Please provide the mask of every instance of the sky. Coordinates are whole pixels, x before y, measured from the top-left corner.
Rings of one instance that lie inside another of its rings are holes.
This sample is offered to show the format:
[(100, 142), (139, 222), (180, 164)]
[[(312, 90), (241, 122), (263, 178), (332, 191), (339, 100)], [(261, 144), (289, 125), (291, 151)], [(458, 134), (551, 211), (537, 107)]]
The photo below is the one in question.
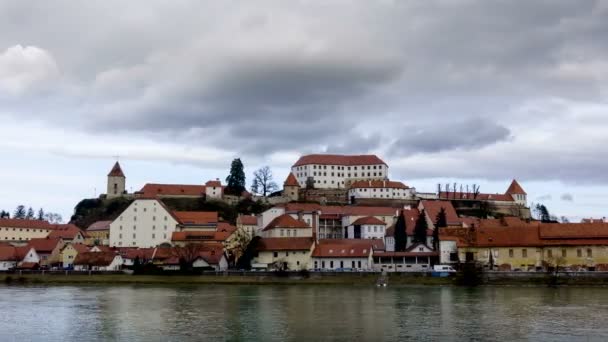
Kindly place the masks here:
[(106, 177), (118, 155), (127, 177), (127, 190), (137, 190), (147, 182), (201, 184), (210, 179), (226, 177), (232, 158), (242, 158), (248, 179), (256, 168), (269, 164), (279, 184), (300, 155), (310, 153), (376, 154), (389, 164), (389, 176), (423, 192), (435, 191), (438, 183), (480, 184), (482, 192), (503, 193), (515, 177), (528, 193), (529, 202), (544, 203), (554, 215), (575, 219), (608, 216), (608, 82), (608, 1), (537, 0), (533, 1), (454, 0), (398, 1), (187, 1), (101, 1), (95, 2), (10, 0), (0, 2), (0, 209), (12, 210), (19, 204), (61, 213), (67, 219), (80, 199), (99, 195), (105, 191)]

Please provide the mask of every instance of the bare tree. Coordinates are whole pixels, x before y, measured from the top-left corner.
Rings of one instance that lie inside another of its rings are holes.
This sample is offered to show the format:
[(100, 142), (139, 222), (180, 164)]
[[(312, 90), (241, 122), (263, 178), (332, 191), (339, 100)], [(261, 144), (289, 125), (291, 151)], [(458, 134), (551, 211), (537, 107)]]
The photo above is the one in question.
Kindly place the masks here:
[(226, 245), (226, 249), (234, 258), (235, 264), (245, 252), (248, 246), (252, 239), (251, 235), (242, 229), (238, 229), (234, 234), (234, 235)]
[(171, 250), (171, 256), (175, 257), (179, 259), (180, 267), (182, 271), (192, 270), (194, 261), (198, 258), (203, 247), (199, 244), (195, 244), (191, 243), (181, 247), (173, 247)]
[(254, 172), (253, 178), (253, 182), (251, 188), (252, 192), (256, 194), (261, 195), (265, 197), (269, 194), (277, 190), (278, 190), (278, 186), (273, 180), (272, 172), (268, 166), (265, 166)]

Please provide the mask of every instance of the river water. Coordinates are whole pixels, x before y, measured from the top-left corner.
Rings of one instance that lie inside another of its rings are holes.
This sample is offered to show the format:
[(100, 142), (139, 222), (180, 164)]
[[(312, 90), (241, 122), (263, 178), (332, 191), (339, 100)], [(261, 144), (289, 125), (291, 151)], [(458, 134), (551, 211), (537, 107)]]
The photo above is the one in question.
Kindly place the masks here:
[(471, 289), (455, 287), (390, 287), (386, 288), (343, 286), (269, 286), (206, 285), (202, 286), (0, 286), (0, 341), (272, 341), (388, 341), (407, 340), (430, 341), (608, 341), (608, 288), (486, 287)]

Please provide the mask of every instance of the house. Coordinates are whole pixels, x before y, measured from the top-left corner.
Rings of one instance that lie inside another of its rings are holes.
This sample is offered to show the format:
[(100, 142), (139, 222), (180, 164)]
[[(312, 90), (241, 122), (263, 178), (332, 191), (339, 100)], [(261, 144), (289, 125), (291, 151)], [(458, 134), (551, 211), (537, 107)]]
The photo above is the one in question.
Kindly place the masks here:
[(135, 260), (138, 259), (140, 264), (145, 264), (153, 261), (156, 250), (156, 248), (119, 248), (118, 252), (121, 256), (123, 260), (123, 266), (132, 266), (135, 264)]
[(385, 180), (363, 180), (361, 181), (356, 181), (351, 184), (348, 191), (349, 202), (352, 204), (356, 203), (358, 199), (380, 199), (387, 200), (385, 199), (398, 200), (415, 199), (415, 188), (411, 188), (401, 182)]
[(25, 243), (31, 239), (36, 238), (45, 238), (54, 228), (49, 222), (41, 220), (17, 219), (0, 218), (0, 242), (8, 242)]
[(453, 257), (461, 262), (476, 262), (487, 268), (497, 270), (547, 270), (557, 267), (575, 270), (608, 270), (608, 252), (605, 247), (608, 243), (608, 223), (567, 223), (563, 224), (545, 223), (534, 221), (526, 221), (516, 218), (493, 219), (480, 220), (476, 226), (468, 228), (444, 228), (440, 230), (440, 241), (451, 241), (457, 247), (457, 258)]
[(206, 199), (216, 199), (220, 200), (223, 198), (225, 186), (222, 185), (219, 179), (217, 179), (213, 181), (211, 180), (205, 183), (205, 193)]
[(114, 252), (85, 252), (79, 253), (74, 261), (74, 270), (81, 271), (117, 271), (121, 270), (123, 263), (121, 255)]
[(64, 242), (83, 243), (85, 242), (85, 235), (83, 231), (75, 225), (71, 224), (58, 224), (54, 225), (54, 229), (49, 233), (48, 238), (61, 238)]
[(418, 244), (413, 244), (404, 251), (400, 252), (390, 251), (375, 251), (373, 255), (373, 267), (375, 271), (397, 272), (420, 271), (430, 271), (433, 264), (437, 263), (439, 257), (439, 253), (426, 245), (417, 243)]
[(177, 229), (180, 231), (216, 231), (218, 226), (219, 221), (217, 212), (208, 212), (186, 211), (174, 211), (173, 214), (178, 220), (178, 224)]
[(62, 262), (62, 267), (65, 269), (69, 269), (73, 268), (75, 259), (79, 253), (89, 252), (89, 247), (84, 244), (80, 243), (66, 243), (61, 250), (60, 255)]
[(258, 228), (257, 223), (257, 217), (254, 215), (247, 215), (239, 214), (236, 221), (236, 228), (241, 229), (245, 232), (251, 237), (255, 236), (257, 233)]
[(39, 257), (34, 248), (32, 248), (25, 246), (17, 247), (10, 245), (0, 245), (0, 271), (6, 271), (18, 268), (33, 268), (38, 265), (40, 261)]
[(291, 171), (295, 176), (300, 187), (304, 188), (309, 184), (319, 189), (325, 189), (348, 188), (351, 183), (358, 180), (384, 180), (388, 178), (388, 165), (375, 155), (347, 155), (313, 154), (303, 156), (292, 166)]
[(196, 269), (209, 269), (217, 271), (224, 271), (228, 269), (228, 261), (224, 252), (222, 248), (218, 249), (212, 249), (204, 250), (200, 251), (198, 257), (194, 261), (192, 266)]
[(311, 255), (314, 245), (313, 239), (309, 237), (292, 237), (288, 238), (284, 237), (270, 237), (268, 238), (261, 238), (257, 243), (256, 247), (257, 255), (252, 262), (252, 267), (258, 269), (267, 269), (272, 270), (276, 269), (291, 270), (297, 270), (310, 269)]
[(298, 220), (287, 214), (285, 214), (275, 218), (262, 230), (262, 236), (270, 238), (289, 237), (312, 237), (313, 235), (312, 229), (309, 225), (302, 221)]
[[(406, 229), (406, 249), (413, 245), (415, 227), (420, 215), (420, 211), (417, 209), (404, 209), (401, 213), (403, 216)], [(386, 233), (384, 239), (386, 247), (386, 252), (395, 252), (395, 242), (394, 238), (395, 230), (395, 223), (386, 229)], [(426, 246), (433, 246), (433, 230), (429, 228), (426, 233)], [(427, 222), (428, 220), (428, 213), (427, 215)]]
[(358, 219), (353, 222), (347, 229), (345, 236), (345, 238), (350, 239), (384, 239), (386, 228), (386, 223), (378, 218), (371, 216), (367, 216)]
[(86, 244), (91, 245), (109, 245), (110, 225), (113, 221), (105, 220), (103, 221), (97, 221), (93, 223), (86, 229), (87, 239)]
[[(332, 239), (330, 240), (322, 240), (316, 245), (312, 254), (313, 263), (312, 268), (316, 270), (325, 270), (329, 271), (340, 270), (347, 270), (351, 271), (358, 270), (372, 270), (372, 256), (374, 248), (374, 243), (370, 240), (342, 240)], [(383, 249), (383, 245), (379, 239), (377, 247)]]
[(155, 198), (137, 198), (110, 224), (110, 246), (115, 247), (155, 247), (163, 243), (169, 243), (173, 232), (177, 230), (177, 226), (179, 221), (172, 211), (159, 200)]
[(61, 238), (52, 238), (49, 237), (45, 238), (38, 238), (29, 240), (27, 246), (28, 247), (35, 249), (40, 259), (40, 266), (43, 267), (53, 268), (54, 267), (62, 267), (62, 260), (60, 256), (61, 251), (65, 243)]

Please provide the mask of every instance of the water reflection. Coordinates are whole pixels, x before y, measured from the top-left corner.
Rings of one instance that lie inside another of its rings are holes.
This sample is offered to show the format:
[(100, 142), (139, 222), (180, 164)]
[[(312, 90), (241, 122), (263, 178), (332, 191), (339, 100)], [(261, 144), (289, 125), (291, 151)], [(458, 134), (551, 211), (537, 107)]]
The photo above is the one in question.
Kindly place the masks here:
[(406, 340), (435, 341), (527, 341), (531, 340), (572, 341), (608, 341), (608, 329), (604, 323), (608, 320), (608, 288), (483, 288), (472, 289), (445, 287), (391, 287), (387, 288), (338, 286), (187, 286), (165, 287), (142, 286), (98, 287), (11, 287), (0, 287), (0, 341), (103, 341), (114, 340), (147, 341), (255, 340), (264, 341), (352, 341)]

